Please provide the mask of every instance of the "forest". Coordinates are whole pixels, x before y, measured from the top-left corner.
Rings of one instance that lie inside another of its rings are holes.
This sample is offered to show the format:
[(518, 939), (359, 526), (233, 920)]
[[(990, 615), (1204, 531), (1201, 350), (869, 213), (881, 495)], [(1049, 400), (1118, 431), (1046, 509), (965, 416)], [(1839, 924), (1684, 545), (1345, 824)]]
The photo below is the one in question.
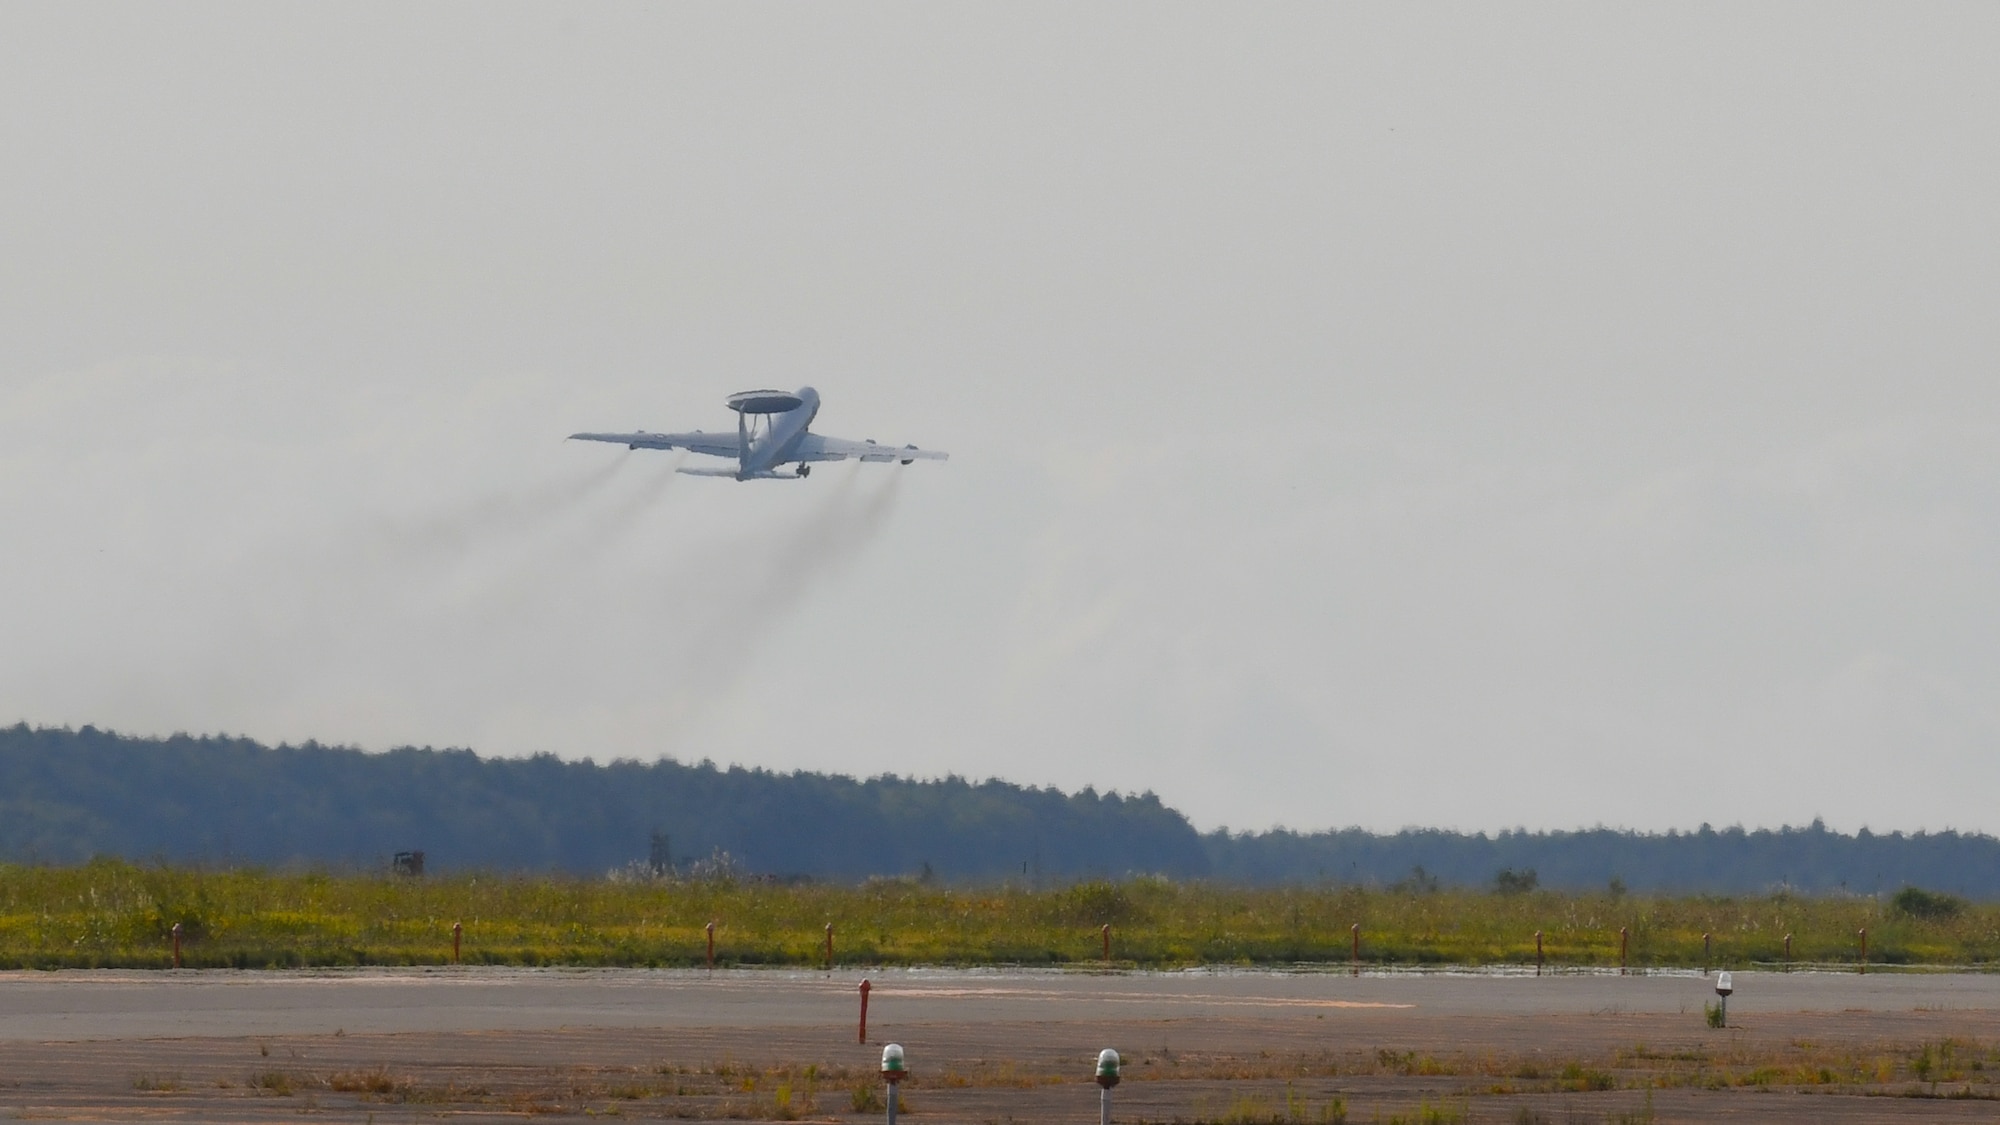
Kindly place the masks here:
[(0, 727), (0, 860), (22, 865), (73, 865), (100, 857), (181, 865), (353, 871), (387, 868), (394, 853), (422, 851), (431, 872), (504, 871), (599, 875), (622, 870), (676, 871), (720, 862), (746, 877), (780, 881), (854, 882), (877, 876), (1030, 887), (1146, 876), (1236, 884), (1515, 891), (1542, 889), (1653, 893), (1885, 895), (1910, 885), (1981, 900), (2000, 898), (2000, 839), (1972, 832), (1834, 832), (1821, 824), (1775, 829), (1712, 828), (1654, 834), (1611, 829), (1466, 833), (1440, 829), (1202, 832), (1155, 795), (1028, 787), (997, 780), (869, 778), (683, 763), (482, 757), (467, 749), (406, 748), (377, 753), (310, 743), (272, 747), (230, 737), (136, 738), (87, 726), (75, 729)]

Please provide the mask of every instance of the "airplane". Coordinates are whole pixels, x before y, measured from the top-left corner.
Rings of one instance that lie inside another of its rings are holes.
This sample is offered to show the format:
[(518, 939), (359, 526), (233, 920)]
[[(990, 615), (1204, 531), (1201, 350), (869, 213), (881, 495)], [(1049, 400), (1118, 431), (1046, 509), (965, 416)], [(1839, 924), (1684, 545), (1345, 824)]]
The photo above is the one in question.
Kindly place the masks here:
[[(681, 449), (710, 456), (736, 459), (736, 468), (679, 467), (676, 472), (694, 476), (729, 477), (739, 481), (808, 478), (812, 462), (856, 459), (867, 462), (946, 460), (947, 454), (906, 445), (900, 448), (881, 445), (872, 440), (859, 442), (821, 436), (808, 430), (821, 405), (818, 392), (808, 385), (793, 393), (767, 389), (746, 391), (730, 396), (725, 404), (739, 415), (736, 433), (621, 433), (576, 433), (569, 439), (625, 444), (630, 449)], [(778, 471), (787, 464), (797, 465), (792, 472)]]

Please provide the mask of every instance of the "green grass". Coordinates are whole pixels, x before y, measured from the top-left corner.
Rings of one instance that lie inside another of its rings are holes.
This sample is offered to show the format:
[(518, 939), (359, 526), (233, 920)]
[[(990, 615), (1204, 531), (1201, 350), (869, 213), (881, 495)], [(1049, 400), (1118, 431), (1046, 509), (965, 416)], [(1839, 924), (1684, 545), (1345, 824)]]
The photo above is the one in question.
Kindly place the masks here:
[(2000, 905), (1972, 904), (1929, 918), (1867, 899), (1778, 896), (1672, 898), (1540, 891), (1503, 895), (1466, 891), (1415, 893), (1339, 887), (1258, 889), (1146, 879), (1035, 891), (1018, 887), (948, 888), (897, 880), (855, 886), (629, 882), (556, 876), (474, 874), (433, 877), (174, 868), (101, 861), (74, 867), (0, 866), (0, 968), (170, 966), (170, 929), (181, 923), (189, 967), (275, 967), (442, 964), (449, 960), (452, 923), (464, 924), (464, 961), (475, 964), (689, 966), (704, 963), (704, 924), (716, 922), (718, 964), (818, 964), (828, 921), (835, 925), (838, 964), (1093, 964), (1101, 956), (1099, 925), (1113, 926), (1113, 960), (1123, 965), (1348, 963), (1352, 924), (1362, 926), (1362, 960), (1369, 965), (1532, 965), (1538, 929), (1551, 967), (1617, 965), (1620, 927), (1629, 929), (1632, 967), (1702, 966), (1704, 933), (1712, 934), (1715, 967), (1779, 961), (1787, 933), (1797, 962), (1853, 964), (1858, 958), (1857, 930), (1867, 928), (1870, 963), (1984, 965), (2000, 958)]

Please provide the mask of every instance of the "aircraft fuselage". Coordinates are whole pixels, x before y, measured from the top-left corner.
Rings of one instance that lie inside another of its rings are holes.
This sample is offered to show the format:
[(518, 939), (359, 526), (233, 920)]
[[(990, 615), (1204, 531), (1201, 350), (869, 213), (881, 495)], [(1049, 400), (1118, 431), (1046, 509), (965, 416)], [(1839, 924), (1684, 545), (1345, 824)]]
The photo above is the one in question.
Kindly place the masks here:
[(813, 387), (803, 387), (796, 393), (800, 405), (782, 412), (761, 415), (768, 420), (768, 425), (753, 439), (749, 435), (751, 413), (739, 411), (739, 438), (745, 445), (739, 469), (739, 480), (774, 471), (777, 466), (802, 459), (810, 425), (820, 409), (820, 397)]

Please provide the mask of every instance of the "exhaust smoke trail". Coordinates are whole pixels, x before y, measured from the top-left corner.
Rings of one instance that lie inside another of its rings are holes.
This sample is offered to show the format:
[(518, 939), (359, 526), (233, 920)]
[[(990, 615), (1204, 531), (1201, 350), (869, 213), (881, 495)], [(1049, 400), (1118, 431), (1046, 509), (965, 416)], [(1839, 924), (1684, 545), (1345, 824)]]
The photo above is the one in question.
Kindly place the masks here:
[(699, 711), (702, 702), (726, 697), (753, 670), (756, 651), (767, 635), (785, 622), (820, 584), (858, 556), (886, 527), (901, 491), (900, 474), (857, 495), (864, 466), (856, 462), (840, 479), (824, 505), (799, 523), (741, 539), (715, 557), (698, 560), (669, 587), (673, 592), (696, 592), (698, 599), (658, 607), (661, 621), (688, 639), (668, 680), (688, 711)]
[[(352, 530), (331, 532), (310, 545), (296, 540), (251, 566), (254, 572), (284, 575), (282, 582), (248, 583), (209, 615), (201, 639), (178, 662), (179, 694), (191, 695), (226, 713), (285, 713), (307, 696), (367, 699), (423, 683), (441, 668), (459, 667), (493, 643), (480, 635), (499, 607), (517, 608), (580, 559), (574, 536), (560, 536), (552, 549), (535, 549), (582, 509), (588, 511), (624, 470), (626, 459), (619, 459), (520, 489), (488, 492), (411, 517), (373, 519)], [(662, 480), (609, 507), (589, 526), (600, 529), (657, 501), (665, 490)], [(151, 695), (169, 685), (140, 682), (127, 691)]]
[(683, 452), (653, 471), (658, 474), (635, 488), (630, 494), (592, 513), (582, 513), (579, 527), (559, 531), (531, 557), (502, 568), (502, 572), (484, 583), (474, 582), (459, 601), (465, 611), (517, 607), (568, 586), (608, 558), (643, 527), (646, 514), (662, 503), (680, 478), (676, 471), (688, 456)]
[(572, 474), (525, 491), (490, 491), (461, 506), (428, 514), (406, 524), (388, 520), (372, 529), (374, 537), (389, 553), (413, 557), (462, 552), (482, 542), (534, 529), (541, 523), (565, 513), (609, 484), (627, 463), (625, 458), (617, 458), (584, 472)]

